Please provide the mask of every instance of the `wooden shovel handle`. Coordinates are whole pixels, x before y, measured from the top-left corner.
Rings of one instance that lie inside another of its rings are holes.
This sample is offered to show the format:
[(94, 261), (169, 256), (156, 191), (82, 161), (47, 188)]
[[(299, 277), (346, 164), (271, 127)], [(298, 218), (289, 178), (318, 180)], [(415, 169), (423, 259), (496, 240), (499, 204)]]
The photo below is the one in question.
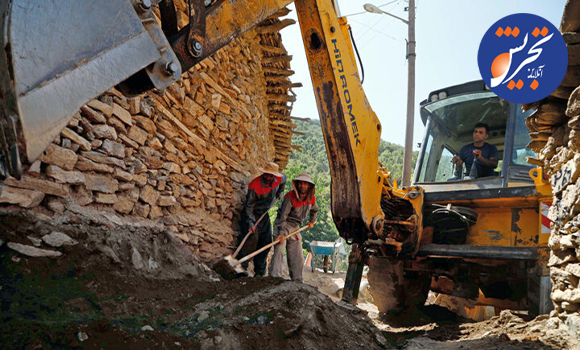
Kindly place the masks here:
[[(236, 257), (241, 249), (245, 243), (247, 239), (251, 234), (251, 230), (250, 229), (236, 250), (233, 254), (232, 257)], [(252, 227), (252, 228), (256, 228), (257, 226), (265, 215), (268, 213), (268, 210), (263, 213)]]
[(250, 259), (269, 248), (276, 244), (281, 242), (287, 239), (308, 228), (308, 226), (305, 226), (301, 228), (288, 235), (284, 236), (281, 240), (276, 240), (273, 242), (248, 255), (238, 261), (231, 266), (234, 267)]

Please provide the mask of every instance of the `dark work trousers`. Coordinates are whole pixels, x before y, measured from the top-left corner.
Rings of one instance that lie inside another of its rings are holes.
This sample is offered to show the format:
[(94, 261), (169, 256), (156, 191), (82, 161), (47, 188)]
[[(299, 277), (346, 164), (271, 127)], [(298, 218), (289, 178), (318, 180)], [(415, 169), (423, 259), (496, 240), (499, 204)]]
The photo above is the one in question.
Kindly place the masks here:
[[(272, 229), (268, 214), (266, 215), (257, 226), (255, 233), (249, 236), (236, 259), (238, 260), (263, 247), (272, 242)], [(265, 274), (267, 265), (267, 257), (270, 249), (267, 249), (253, 258), (255, 275), (263, 276)], [(241, 242), (247, 233), (250, 227), (245, 211), (242, 210), (240, 228), (241, 228), (239, 240)], [(249, 260), (241, 264), (244, 269), (248, 268)], [(256, 220), (264, 213), (258, 213), (254, 213)]]

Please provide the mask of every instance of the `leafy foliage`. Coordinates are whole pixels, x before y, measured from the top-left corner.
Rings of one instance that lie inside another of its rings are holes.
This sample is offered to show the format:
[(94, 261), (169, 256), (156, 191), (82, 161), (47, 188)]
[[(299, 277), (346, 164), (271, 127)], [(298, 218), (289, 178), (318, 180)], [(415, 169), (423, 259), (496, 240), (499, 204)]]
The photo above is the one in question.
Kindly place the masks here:
[[(391, 172), (391, 181), (396, 180), (400, 182), (402, 175), (403, 164), (404, 154), (404, 147), (399, 145), (381, 140), (379, 147), (379, 162), (383, 164), (387, 170)], [(414, 151), (412, 155), (412, 168), (414, 169), (417, 159), (418, 155), (418, 151)]]
[[(292, 143), (302, 147), (302, 151), (294, 151), (284, 172), (288, 178), (285, 192), (292, 190), (291, 184), (293, 179), (303, 172), (309, 173), (316, 185), (316, 197), (319, 210), (317, 217), (317, 222), (313, 228), (303, 232), (303, 241), (335, 241), (339, 236), (331, 214), (331, 194), (330, 190), (331, 180), (328, 158), (319, 119), (314, 119), (306, 122), (296, 121), (297, 126), (295, 130), (303, 134), (293, 134)], [(398, 145), (381, 140), (379, 151), (379, 161), (390, 170), (393, 178), (401, 178), (404, 148)], [(270, 214), (272, 221), (275, 219), (279, 203), (271, 209)], [(415, 164), (418, 152), (413, 152), (413, 165)], [(307, 247), (305, 242), (303, 248)]]

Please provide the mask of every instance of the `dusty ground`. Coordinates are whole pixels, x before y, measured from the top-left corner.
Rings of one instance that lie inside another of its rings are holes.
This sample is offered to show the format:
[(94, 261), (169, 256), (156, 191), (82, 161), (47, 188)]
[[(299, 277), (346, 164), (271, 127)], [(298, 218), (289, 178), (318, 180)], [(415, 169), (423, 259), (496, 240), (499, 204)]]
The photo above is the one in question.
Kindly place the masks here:
[[(559, 349), (572, 348), (564, 332), (551, 329), (548, 319), (538, 319), (528, 323), (507, 312), (487, 322), (469, 323), (438, 307), (427, 308), (420, 318), (422, 326), (397, 328), (385, 323), (372, 304), (362, 303), (356, 308), (341, 304), (336, 293), (341, 286), (344, 274), (306, 273), (305, 281), (317, 287), (271, 278), (242, 278), (226, 282), (194, 258), (178, 239), (158, 227), (147, 227), (141, 224), (123, 226), (77, 215), (70, 215), (52, 223), (25, 215), (17, 211), (1, 211), (0, 220), (0, 349), (301, 349)], [(61, 252), (59, 257), (29, 257), (12, 249), (15, 243)], [(76, 241), (60, 247), (50, 247), (41, 238), (55, 231), (60, 231)]]
[[(485, 321), (477, 322), (458, 315), (443, 307), (432, 305), (425, 306), (421, 315), (417, 317), (415, 326), (400, 327), (394, 324), (392, 320), (385, 320), (376, 307), (368, 301), (372, 299), (369, 292), (364, 288), (366, 281), (363, 275), (361, 294), (357, 307), (367, 314), (377, 328), (381, 330), (392, 348), (412, 350), (427, 349), (439, 350), (476, 349), (580, 349), (580, 344), (576, 344), (577, 341), (570, 339), (565, 331), (557, 329), (546, 315), (527, 322), (517, 315), (508, 310), (502, 311), (500, 315)], [(310, 269), (305, 269), (305, 282), (317, 287), (319, 291), (330, 296), (335, 302), (339, 302), (339, 292), (344, 284), (345, 273), (325, 273), (319, 269), (312, 273)]]

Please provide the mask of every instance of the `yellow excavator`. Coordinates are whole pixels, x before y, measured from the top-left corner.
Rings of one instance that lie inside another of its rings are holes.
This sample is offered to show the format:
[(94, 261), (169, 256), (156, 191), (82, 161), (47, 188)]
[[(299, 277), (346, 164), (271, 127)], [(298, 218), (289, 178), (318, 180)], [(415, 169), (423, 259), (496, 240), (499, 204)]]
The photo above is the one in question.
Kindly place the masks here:
[[(550, 282), (547, 271), (549, 222), (543, 215), (551, 197), (551, 188), (540, 170), (525, 163), (529, 136), (521, 107), (497, 97), (480, 81), (434, 91), (422, 105), (421, 115), (427, 131), (421, 148), (413, 185), (404, 188), (392, 183), (389, 172), (378, 161), (381, 126), (363, 91), (345, 18), (339, 17), (333, 0), (299, 0), (295, 2), (329, 159), (332, 182), (332, 214), (340, 235), (353, 245), (342, 299), (356, 304), (364, 264), (370, 267), (368, 278), (374, 300), (382, 312), (401, 312), (424, 303), (429, 290), (475, 300), (480, 304), (543, 313), (550, 309)], [(175, 7), (171, 0), (62, 0), (56, 1), (11, 0), (0, 2), (0, 102), (0, 177), (19, 177), (63, 129), (82, 105), (113, 86), (130, 96), (155, 88), (163, 89), (179, 79), (180, 75), (291, 2), (287, 0), (189, 0), (189, 25), (178, 31)], [(470, 139), (473, 126), (478, 120), (491, 126), (489, 142), (498, 147), (500, 166), (492, 177), (463, 179), (455, 173), (450, 160)], [(159, 7), (160, 22), (152, 13), (154, 7)]]

